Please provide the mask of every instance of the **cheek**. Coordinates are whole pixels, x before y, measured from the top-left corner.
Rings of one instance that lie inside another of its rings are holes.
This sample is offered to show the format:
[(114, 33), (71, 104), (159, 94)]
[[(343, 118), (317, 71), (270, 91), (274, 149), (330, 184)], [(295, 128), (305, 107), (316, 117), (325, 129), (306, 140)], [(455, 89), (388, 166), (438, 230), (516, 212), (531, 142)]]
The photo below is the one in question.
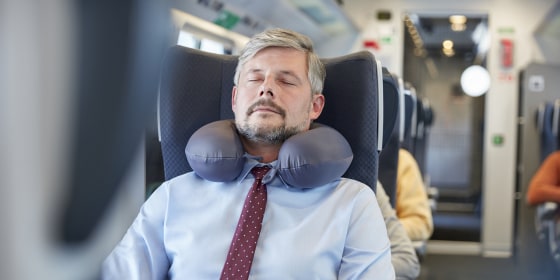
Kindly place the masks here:
[(304, 105), (303, 104), (301, 109), (302, 111), (303, 112), (308, 113), (308, 114), (312, 112), (313, 110), (313, 103), (311, 99), (310, 99), (306, 100), (306, 101)]
[(311, 112), (311, 104), (307, 103), (306, 104), (302, 104), (296, 107), (291, 107), (291, 114), (289, 113), (288, 112), (287, 117), (295, 120), (297, 119), (298, 120), (309, 117)]
[(236, 99), (233, 103), (232, 108), (235, 114), (244, 114), (247, 109), (247, 101), (242, 97), (238, 95)]
[(240, 110), (241, 110), (241, 106), (239, 104), (239, 100), (235, 100), (237, 101), (234, 101), (234, 103), (232, 107), (233, 111), (235, 114), (239, 114)]

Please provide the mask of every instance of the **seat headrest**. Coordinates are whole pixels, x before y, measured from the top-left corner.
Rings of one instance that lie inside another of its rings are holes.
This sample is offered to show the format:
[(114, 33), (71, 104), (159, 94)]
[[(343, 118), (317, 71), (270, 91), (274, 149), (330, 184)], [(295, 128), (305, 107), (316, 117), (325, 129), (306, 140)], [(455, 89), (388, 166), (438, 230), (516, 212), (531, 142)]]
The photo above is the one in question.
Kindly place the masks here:
[(383, 67), (383, 117), (382, 121), (384, 122), (383, 127), (383, 144), (382, 146), (384, 149), (391, 140), (394, 131), (397, 126), (398, 117), (399, 111), (399, 100), (400, 98), (399, 93), (398, 82), (394, 79), (393, 75), (389, 72), (387, 68)]

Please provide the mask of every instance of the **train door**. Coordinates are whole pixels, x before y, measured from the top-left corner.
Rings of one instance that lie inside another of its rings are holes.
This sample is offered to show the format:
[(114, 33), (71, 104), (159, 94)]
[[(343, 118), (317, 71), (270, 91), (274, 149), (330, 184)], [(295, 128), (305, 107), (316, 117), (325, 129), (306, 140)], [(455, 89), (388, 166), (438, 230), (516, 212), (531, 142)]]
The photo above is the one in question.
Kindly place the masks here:
[[(434, 224), (434, 232), (431, 239), (466, 244), (462, 248), (468, 252), (481, 252), (478, 245), (481, 241), (482, 160), (485, 100), (484, 95), (477, 97), (467, 95), (461, 86), (461, 77), (464, 70), (474, 64), (484, 66), (487, 48), (487, 24), (488, 18), (486, 14), (469, 14), (409, 12), (405, 17), (404, 79), (414, 85), (418, 98), (428, 98), (434, 114), (430, 132), (430, 140), (427, 146), (425, 181), (438, 190), (437, 206), (433, 214)], [(455, 251), (461, 250), (454, 247)]]

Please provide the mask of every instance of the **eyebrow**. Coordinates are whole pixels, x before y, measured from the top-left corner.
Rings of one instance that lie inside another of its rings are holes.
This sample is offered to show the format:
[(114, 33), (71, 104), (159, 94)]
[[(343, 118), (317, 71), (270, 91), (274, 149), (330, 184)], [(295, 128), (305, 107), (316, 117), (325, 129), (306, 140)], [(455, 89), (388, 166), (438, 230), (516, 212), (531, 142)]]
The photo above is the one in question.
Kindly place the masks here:
[(249, 69), (245, 72), (250, 73), (258, 73), (262, 72), (262, 69), (256, 68), (251, 68), (253, 69)]

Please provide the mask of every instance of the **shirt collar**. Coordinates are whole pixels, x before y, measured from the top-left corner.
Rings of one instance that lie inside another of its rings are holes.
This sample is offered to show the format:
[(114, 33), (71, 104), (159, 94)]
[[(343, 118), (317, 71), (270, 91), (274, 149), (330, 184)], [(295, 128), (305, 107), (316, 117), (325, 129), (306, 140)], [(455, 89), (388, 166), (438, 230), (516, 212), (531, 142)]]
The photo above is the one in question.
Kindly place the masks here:
[[(246, 161), (242, 171), (238, 178), (238, 183), (241, 183), (250, 173), (251, 169), (257, 166), (267, 166), (271, 167), (271, 171), (268, 172), (273, 172), (276, 170), (278, 161), (274, 161), (269, 163), (262, 163), (258, 161), (259, 157), (252, 156), (246, 153), (245, 156), (247, 160)], [(268, 186), (281, 186), (287, 188), (293, 188), (286, 183), (281, 177), (275, 174), (273, 179), (265, 184)]]

